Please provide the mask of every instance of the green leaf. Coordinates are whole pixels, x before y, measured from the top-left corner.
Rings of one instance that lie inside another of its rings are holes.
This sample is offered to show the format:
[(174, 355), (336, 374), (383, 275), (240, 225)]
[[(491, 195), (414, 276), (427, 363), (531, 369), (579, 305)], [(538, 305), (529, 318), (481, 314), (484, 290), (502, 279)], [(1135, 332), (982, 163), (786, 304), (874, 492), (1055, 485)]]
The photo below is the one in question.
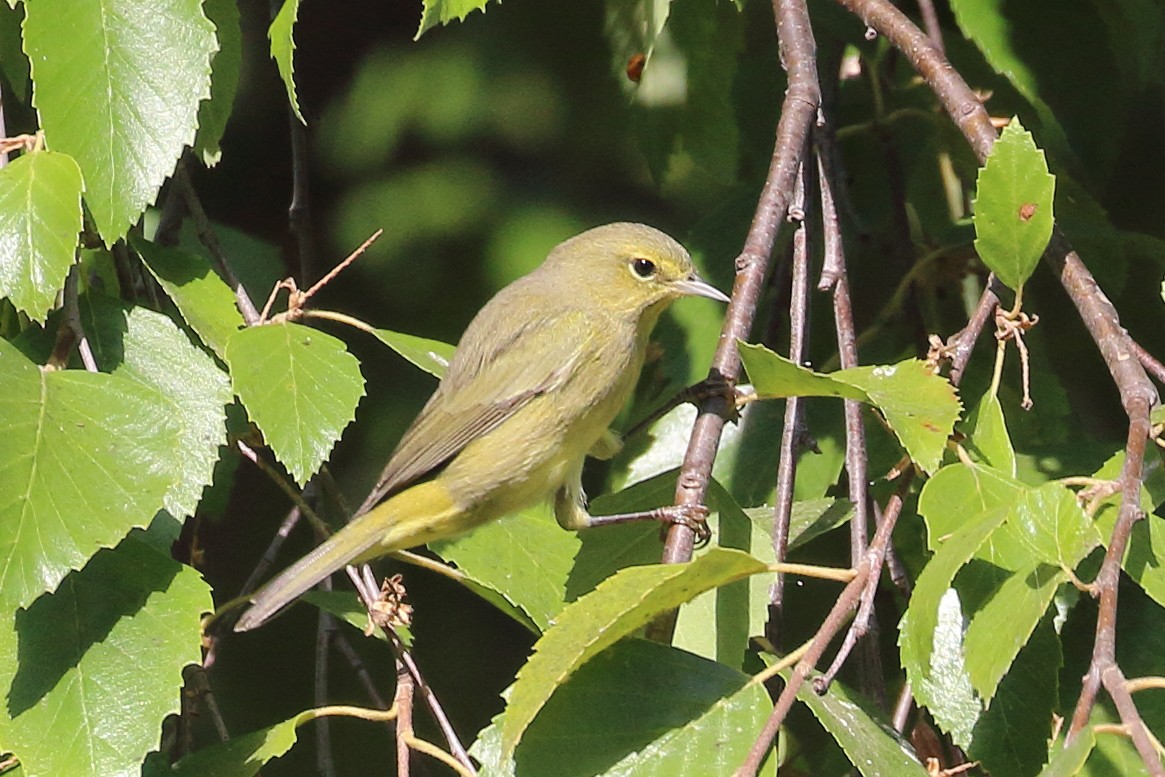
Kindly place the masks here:
[(1078, 774), (1091, 754), (1096, 744), (1095, 735), (1090, 726), (1085, 726), (1069, 746), (1064, 747), (1062, 738), (1057, 740), (1051, 746), (1049, 760), (1043, 770), (1039, 773), (1038, 777), (1072, 777)]
[[(879, 777), (892, 774), (896, 777), (923, 777), (928, 773), (913, 754), (913, 747), (873, 714), (838, 682), (834, 682), (826, 694), (817, 695), (811, 682), (805, 682), (798, 691), (797, 698), (807, 706), (816, 718), (841, 747), (852, 764), (866, 777)], [(787, 669), (782, 675), (788, 680), (790, 673)]]
[(661, 613), (677, 607), (702, 592), (766, 570), (766, 565), (739, 551), (716, 549), (697, 560), (683, 564), (634, 567), (620, 571), (562, 611), (555, 620), (555, 625), (545, 633), (535, 646), (535, 653), (519, 673), (512, 691), (503, 728), (502, 745), (503, 760), (512, 755), (525, 730), (557, 688), (585, 662), (622, 637), (630, 634)]
[(496, 592), (528, 616), (540, 633), (548, 628), (554, 617), (565, 605), (567, 580), (580, 545), (577, 534), (563, 530), (556, 522), (548, 505), (540, 505), (488, 523), (457, 538), (430, 543), (429, 548), (442, 558), (456, 566), (474, 582)]
[(963, 633), (964, 629), (963, 616), (959, 597), (955, 589), (947, 589), (939, 602), (927, 675), (921, 682), (922, 697), (927, 699), (926, 705), (941, 728), (949, 734), (956, 745), (966, 749), (972, 741), (972, 733), (981, 712), (981, 705), (975, 694), (966, 668)]
[(1059, 673), (1063, 665), (1059, 642), (1050, 618), (1045, 617), (1021, 651), (1011, 669), (1001, 683), (991, 704), (981, 716), (974, 732), (974, 742), (969, 751), (971, 758), (980, 761), (989, 774), (1034, 774), (1044, 765), (1047, 754), (1046, 745), (1052, 735), (1052, 722), (1059, 700)]
[(372, 332), (381, 342), (419, 368), (439, 378), (443, 377), (455, 351), (455, 346), (447, 343), (383, 329), (376, 329)]
[(239, 736), (233, 736), (229, 741), (203, 748), (183, 758), (165, 773), (170, 777), (252, 777), (268, 762), (285, 754), (297, 742), (297, 730), (308, 713), (303, 713), (271, 727)]
[(306, 122), (300, 110), (294, 79), (294, 58), (295, 44), (293, 36), (300, 0), (284, 0), (282, 6), (269, 27), (268, 36), (271, 46), (271, 57), (275, 60), (277, 67), (286, 89), (290, 105), (295, 116), (306, 126)]
[(55, 592), (40, 598), (0, 627), (0, 687), (7, 702), (0, 717), (0, 740), (19, 757), (27, 774), (60, 777), (97, 777), (136, 773), (147, 752), (157, 748), (162, 719), (179, 712), (183, 667), (201, 661), (200, 618), (213, 607), (208, 587), (196, 570), (178, 564), (143, 541), (144, 536), (136, 532), (112, 550), (102, 550), (80, 571), (68, 575)]
[(1094, 548), (1100, 544), (1100, 536), (1088, 515), (1083, 510), (1072, 492), (1058, 483), (1048, 483), (1039, 488), (1023, 493), (1015, 505), (1008, 519), (1034, 558), (1045, 563), (1072, 570)]
[(472, 11), (477, 10), (484, 11), (489, 0), (423, 0), (422, 16), (414, 40), (418, 40), (426, 31), (438, 25), (446, 25), (454, 20), (463, 21)]
[(355, 409), (364, 392), (364, 381), (357, 361), (347, 350), (343, 342), (323, 332), (293, 323), (277, 323), (247, 328), (234, 334), (227, 343), (225, 357), (230, 369), (234, 390), (274, 453), (301, 486), (317, 471), (346, 427), (354, 418)]
[(1024, 489), (1022, 484), (993, 469), (979, 466), (969, 466), (959, 463), (944, 467), (927, 481), (919, 497), (919, 512), (926, 520), (928, 532), (928, 548), (937, 551), (941, 540), (957, 532), (986, 512), (999, 508), (1010, 509)]
[(32, 64), (34, 99), (49, 148), (70, 154), (79, 164), (85, 183), (85, 201), (106, 244), (116, 242), (154, 199), (164, 179), (174, 168), (184, 146), (193, 143), (199, 102), (210, 95), (210, 58), (216, 47), (213, 25), (203, 16), (200, 0), (57, 0), (25, 4), (24, 43)]
[[(626, 639), (610, 647), (581, 668), (551, 699), (527, 731), (512, 762), (504, 765), (501, 758), (501, 731), (506, 716), (500, 716), (479, 735), (470, 752), (483, 763), (483, 775), (553, 775), (557, 777), (665, 777), (703, 777), (709, 774), (726, 774), (739, 765), (752, 741), (746, 736), (726, 735), (726, 732), (757, 732), (772, 708), (762, 685), (750, 682), (747, 675), (672, 647), (638, 639)], [(760, 772), (770, 776), (775, 772), (775, 759), (770, 759)], [(643, 693), (628, 694), (629, 686), (644, 689)]]
[(974, 203), (975, 248), (983, 262), (1010, 288), (1019, 289), (1034, 270), (1052, 234), (1055, 177), (1049, 173), (1043, 151), (1036, 146), (1030, 133), (1024, 129), (1017, 118), (1013, 118), (996, 142), (978, 176)]
[(0, 170), (0, 296), (8, 297), (14, 306), (39, 322), (44, 321), (74, 261), (78, 236), (82, 223), (81, 199), (82, 183), (80, 170), (75, 161), (66, 154), (49, 152), (33, 152), (22, 155)]
[(81, 318), (97, 362), (103, 370), (129, 378), (159, 391), (170, 404), (172, 414), (178, 425), (181, 455), (174, 464), (180, 471), (176, 481), (165, 497), (165, 510), (178, 519), (193, 515), (205, 486), (210, 485), (220, 446), (226, 443), (225, 406), (233, 399), (228, 377), (205, 352), (191, 344), (186, 335), (167, 317), (144, 308), (129, 306), (99, 295), (87, 295), (82, 299)]
[(186, 322), (198, 335), (200, 339), (220, 357), (224, 357), (227, 343), (231, 336), (244, 326), (244, 321), (236, 306), (233, 292), (202, 256), (178, 249), (166, 248), (147, 241), (131, 238), (131, 245), (141, 256), (148, 268), (179, 310)]
[(783, 398), (793, 396), (829, 396), (855, 400), (873, 404), (881, 410), (890, 426), (913, 460), (929, 474), (938, 469), (946, 443), (962, 408), (954, 389), (946, 379), (933, 373), (924, 363), (916, 359), (907, 360), (894, 365), (852, 368), (825, 375), (800, 366), (762, 346), (740, 343), (739, 348), (743, 363), (759, 397), (763, 399)]
[(198, 129), (193, 148), (194, 152), (207, 167), (215, 166), (221, 157), (220, 143), (232, 111), (239, 80), (242, 56), (242, 37), (240, 28), (238, 7), (235, 0), (205, 0), (204, 10), (211, 22), (215, 25), (219, 49), (212, 59), (211, 97), (200, 104), (198, 116)]
[(80, 569), (99, 548), (115, 546), (132, 528), (148, 526), (178, 476), (176, 463), (180, 457), (179, 428), (172, 404), (155, 389), (125, 377), (72, 370), (42, 370), (19, 353), (12, 345), (0, 339), (0, 431), (11, 454), (0, 471), (0, 600), (3, 612), (27, 605), (44, 591), (52, 591), (70, 570)]
[(984, 395), (968, 417), (966, 422), (968, 439), (962, 442), (972, 459), (1013, 478), (1016, 476), (1016, 459), (1000, 403), (996, 394), (989, 392)]

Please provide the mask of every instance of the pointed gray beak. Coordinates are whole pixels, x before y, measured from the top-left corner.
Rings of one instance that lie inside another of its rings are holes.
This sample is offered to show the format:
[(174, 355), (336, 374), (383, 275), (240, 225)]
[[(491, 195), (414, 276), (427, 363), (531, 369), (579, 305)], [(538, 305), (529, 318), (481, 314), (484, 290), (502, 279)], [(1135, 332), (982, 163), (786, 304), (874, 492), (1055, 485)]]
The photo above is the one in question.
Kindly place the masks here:
[(730, 302), (729, 297), (713, 286), (701, 279), (694, 272), (689, 278), (675, 283), (674, 285), (683, 295), (700, 296), (726, 303)]

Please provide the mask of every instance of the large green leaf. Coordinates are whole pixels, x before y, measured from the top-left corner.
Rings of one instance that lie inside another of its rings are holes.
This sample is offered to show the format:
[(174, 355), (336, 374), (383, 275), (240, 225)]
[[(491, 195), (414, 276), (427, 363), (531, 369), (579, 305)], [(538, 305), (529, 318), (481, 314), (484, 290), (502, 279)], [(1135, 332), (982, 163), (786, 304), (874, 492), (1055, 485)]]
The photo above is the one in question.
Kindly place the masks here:
[(423, 7), (421, 19), (414, 40), (418, 39), (428, 30), (438, 25), (446, 25), (454, 20), (462, 21), (474, 10), (484, 11), (489, 0), (423, 0)]
[(205, 258), (197, 254), (178, 249), (165, 248), (153, 243), (135, 238), (130, 240), (135, 250), (139, 252), (148, 268), (174, 303), (189, 326), (197, 333), (201, 340), (219, 356), (224, 357), (227, 342), (233, 334), (243, 327), (244, 321), (236, 306), (234, 294)]
[(794, 396), (828, 396), (861, 401), (875, 405), (884, 415), (887, 422), (911, 457), (925, 472), (932, 473), (939, 467), (943, 450), (962, 408), (953, 386), (916, 358), (892, 365), (850, 368), (826, 375), (809, 370), (761, 346), (741, 343), (739, 347), (742, 360), (758, 396), (763, 399), (784, 398)]
[(82, 322), (98, 363), (104, 370), (130, 378), (156, 389), (171, 403), (173, 416), (179, 427), (181, 455), (174, 464), (181, 472), (165, 499), (165, 508), (178, 519), (193, 515), (205, 486), (210, 485), (220, 446), (226, 443), (225, 405), (233, 399), (228, 377), (205, 352), (191, 344), (186, 335), (167, 317), (141, 307), (130, 307), (99, 295), (86, 295), (81, 308)]
[(193, 143), (199, 102), (210, 95), (210, 58), (216, 47), (213, 26), (203, 14), (200, 0), (54, 0), (25, 3), (24, 43), (32, 64), (34, 99), (49, 148), (75, 157), (85, 180), (85, 198), (98, 230), (108, 245), (118, 240), (155, 197), (165, 178), (172, 171), (185, 145)]
[(767, 570), (766, 565), (740, 551), (715, 549), (699, 559), (683, 564), (640, 566), (622, 570), (559, 613), (552, 628), (547, 631), (535, 646), (535, 653), (519, 673), (511, 694), (502, 733), (502, 760), (508, 759), (528, 726), (558, 687), (583, 664), (622, 637), (629, 635), (659, 614), (674, 608), (702, 592)]
[(0, 740), (20, 758), (27, 777), (104, 777), (137, 774), (147, 752), (158, 748), (162, 719), (179, 711), (183, 667), (201, 660), (200, 619), (213, 605), (208, 587), (195, 570), (178, 564), (146, 543), (142, 534), (134, 533), (114, 549), (100, 551), (81, 571), (69, 574), (54, 593), (42, 596), (27, 609), (8, 616), (0, 629), (0, 683), (6, 703), (0, 717)]
[(78, 234), (81, 228), (81, 174), (76, 162), (65, 154), (41, 151), (23, 154), (0, 171), (0, 296), (8, 297), (15, 307), (35, 320), (43, 322), (64, 282), (75, 257)]
[(465, 573), (473, 582), (497, 592), (527, 615), (540, 631), (544, 631), (566, 603), (566, 586), (580, 542), (576, 534), (562, 529), (556, 522), (548, 505), (541, 505), (486, 524), (457, 538), (430, 543), (430, 549)]
[(6, 611), (28, 604), (43, 592), (53, 590), (70, 570), (80, 569), (99, 548), (115, 546), (132, 528), (148, 525), (179, 476), (180, 428), (173, 404), (156, 389), (125, 377), (72, 370), (45, 370), (30, 362), (10, 344), (0, 339), (0, 430), (10, 454), (0, 466), (0, 599)]
[[(506, 716), (501, 715), (479, 735), (470, 752), (482, 761), (482, 777), (536, 777), (549, 774), (558, 777), (698, 777), (730, 773), (744, 759), (752, 737), (737, 733), (758, 731), (772, 706), (765, 691), (746, 675), (678, 649), (639, 639), (628, 639), (615, 644), (586, 664), (556, 693), (529, 728), (510, 763), (501, 759), (501, 731)], [(775, 772), (775, 759), (770, 759), (760, 773), (770, 775)], [(632, 685), (642, 692), (627, 693)]]
[(1017, 119), (1013, 119), (994, 146), (978, 176), (974, 203), (975, 247), (980, 257), (1002, 282), (1014, 289), (1021, 287), (1034, 270), (1052, 234), (1055, 179), (1049, 172), (1043, 153)]
[(353, 420), (356, 406), (363, 395), (364, 381), (357, 361), (347, 350), (343, 342), (323, 332), (294, 323), (277, 323), (247, 328), (234, 334), (227, 343), (225, 357), (230, 369), (234, 389), (275, 455), (288, 469), (298, 483), (304, 485), (325, 460), (346, 426)]

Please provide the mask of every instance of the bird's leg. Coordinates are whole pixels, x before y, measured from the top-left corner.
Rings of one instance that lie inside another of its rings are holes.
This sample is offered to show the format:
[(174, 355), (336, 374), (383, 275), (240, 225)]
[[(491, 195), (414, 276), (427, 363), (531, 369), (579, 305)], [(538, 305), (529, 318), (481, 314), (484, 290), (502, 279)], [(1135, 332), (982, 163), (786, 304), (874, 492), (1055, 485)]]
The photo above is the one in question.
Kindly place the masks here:
[(595, 516), (588, 513), (586, 497), (579, 478), (571, 478), (555, 493), (554, 510), (557, 521), (564, 529), (576, 531), (585, 528), (637, 521), (655, 520), (668, 526), (672, 524), (682, 524), (692, 530), (700, 544), (706, 543), (711, 537), (706, 521), (709, 509), (702, 505), (670, 505), (644, 511), (607, 515)]

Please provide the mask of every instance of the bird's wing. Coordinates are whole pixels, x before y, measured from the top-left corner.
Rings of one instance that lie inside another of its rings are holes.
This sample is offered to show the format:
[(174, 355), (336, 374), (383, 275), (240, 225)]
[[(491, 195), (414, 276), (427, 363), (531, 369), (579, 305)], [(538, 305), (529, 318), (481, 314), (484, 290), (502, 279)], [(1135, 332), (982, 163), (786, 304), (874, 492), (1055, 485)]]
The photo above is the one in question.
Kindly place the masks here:
[(534, 398), (560, 387), (572, 374), (580, 360), (588, 358), (589, 327), (586, 317), (577, 311), (559, 311), (550, 316), (530, 317), (515, 328), (511, 322), (506, 328), (511, 330), (509, 337), (498, 337), (502, 328), (490, 326), (491, 321), (474, 322), (473, 335), (461, 342), (444, 380), (403, 437), (363, 510), (449, 461), (470, 442), (496, 428)]

